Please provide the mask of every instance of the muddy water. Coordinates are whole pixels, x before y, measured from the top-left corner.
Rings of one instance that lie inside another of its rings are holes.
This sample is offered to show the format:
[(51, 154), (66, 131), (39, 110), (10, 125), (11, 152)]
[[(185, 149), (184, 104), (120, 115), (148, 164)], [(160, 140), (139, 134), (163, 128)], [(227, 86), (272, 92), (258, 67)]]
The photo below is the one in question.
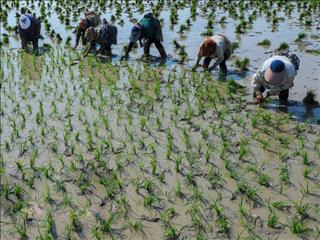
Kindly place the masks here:
[[(298, 19), (299, 14), (296, 9), (289, 16), (280, 11), (277, 16), (286, 20), (280, 21), (278, 25), (274, 30), (269, 20), (257, 13), (253, 26), (243, 34), (237, 34), (234, 30), (238, 22), (229, 17), (224, 11), (218, 10), (215, 15), (216, 22), (212, 25), (214, 34), (225, 34), (233, 42), (239, 42), (240, 46), (235, 51), (234, 55), (241, 58), (248, 57), (250, 60), (250, 70), (245, 77), (241, 74), (235, 72), (235, 68), (232, 62), (229, 62), (229, 73), (226, 77), (236, 80), (249, 87), (251, 83), (251, 76), (270, 55), (271, 51), (279, 46), (281, 42), (287, 42), (291, 50), (297, 54), (301, 60), (301, 66), (295, 81), (295, 85), (290, 94), (290, 99), (301, 102), (307, 90), (314, 90), (319, 98), (320, 94), (320, 62), (319, 57), (306, 52), (306, 49), (320, 50), (319, 19), (315, 17), (314, 22), (311, 27), (305, 27)], [(181, 24), (185, 24), (187, 19), (190, 19), (190, 8), (186, 8), (178, 11), (179, 19), (177, 25), (172, 26), (169, 21), (170, 12), (167, 10), (162, 11), (160, 17), (163, 21), (164, 44), (168, 53), (175, 58), (179, 58), (172, 42), (176, 40), (181, 44), (186, 46), (186, 50), (188, 57), (185, 67), (191, 67), (195, 60), (199, 44), (203, 41), (201, 34), (206, 30), (207, 18), (200, 10), (189, 30), (183, 34), (177, 33)], [(118, 45), (113, 47), (115, 55), (121, 55), (123, 47), (128, 43), (128, 37), (132, 24), (124, 12), (121, 17), (125, 24), (121, 25), (116, 22), (118, 29)], [(75, 37), (71, 30), (66, 30), (65, 25), (60, 22), (56, 13), (53, 10), (48, 18), (55, 31), (61, 35), (64, 40), (71, 35), (73, 44)], [(8, 21), (10, 26), (14, 26), (16, 21), (14, 16), (16, 12), (13, 8), (9, 13)], [(300, 43), (294, 42), (300, 32), (304, 32), (309, 36)], [(266, 48), (256, 45), (264, 39), (269, 39), (271, 42), (271, 46)], [(109, 20), (111, 15), (116, 13), (108, 9), (100, 16)], [(140, 58), (142, 52), (142, 48), (131, 54), (132, 59)], [(10, 47), (20, 47), (19, 43), (15, 38), (10, 38)], [(142, 16), (139, 12), (133, 11), (133, 18), (138, 19)], [(218, 21), (224, 16), (228, 17), (224, 23), (219, 25)], [(36, 3), (35, 8), (35, 13), (39, 16), (39, 8)], [(152, 48), (151, 53), (158, 56), (157, 49)], [(46, 34), (44, 42), (51, 42)], [(213, 75), (218, 78), (218, 71), (214, 71)], [(76, 26), (77, 22), (71, 22), (71, 26)], [(247, 14), (251, 14), (253, 10), (249, 10)], [(202, 2), (200, 2), (198, 7), (202, 7)], [(168, 66), (173, 61), (168, 60)], [(116, 56), (115, 61), (119, 61)], [(23, 6), (23, 0), (20, 5)], [(44, 34), (44, 25), (42, 31)]]

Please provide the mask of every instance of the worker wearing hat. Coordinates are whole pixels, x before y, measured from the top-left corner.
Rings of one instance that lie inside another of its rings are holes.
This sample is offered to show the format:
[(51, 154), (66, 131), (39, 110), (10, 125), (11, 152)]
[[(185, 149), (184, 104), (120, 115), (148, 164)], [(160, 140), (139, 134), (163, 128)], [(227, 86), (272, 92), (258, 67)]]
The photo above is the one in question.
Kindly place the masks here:
[[(91, 27), (96, 27), (101, 23), (99, 15), (92, 11), (91, 11), (84, 13), (85, 17), (81, 19), (77, 28), (76, 33), (76, 37), (75, 48), (79, 45), (80, 37), (83, 45), (86, 45), (87, 41), (85, 37), (84, 36), (87, 29)], [(94, 45), (95, 43), (93, 42), (92, 44)]]
[[(204, 69), (209, 69), (207, 70), (212, 71), (215, 67), (219, 65), (221, 71), (227, 71), (226, 62), (226, 60), (230, 58), (232, 51), (231, 43), (226, 36), (222, 35), (216, 35), (209, 38), (206, 38), (201, 44), (199, 48), (198, 56), (194, 67), (193, 69), (195, 69), (199, 66), (200, 60), (204, 57), (203, 65), (202, 65)], [(209, 68), (210, 62), (214, 59), (216, 59), (215, 63)]]
[[(136, 24), (132, 27), (130, 36), (129, 37), (130, 42), (128, 47), (123, 57), (121, 58), (123, 58), (127, 57), (129, 53), (132, 49), (135, 43), (139, 40), (141, 48), (143, 45), (144, 49), (144, 57), (149, 57), (150, 55), (150, 48), (153, 43), (154, 43), (160, 54), (162, 58), (166, 58), (167, 56), (166, 52), (161, 42), (163, 42), (163, 36), (160, 21), (156, 18), (154, 17), (152, 13), (148, 13)], [(142, 42), (143, 39), (143, 44)]]
[(254, 92), (253, 96), (255, 97), (256, 103), (260, 103), (264, 100), (263, 93), (267, 89), (269, 89), (267, 96), (271, 96), (278, 95), (281, 104), (287, 104), (289, 95), (289, 88), (293, 87), (294, 83), (294, 79), (297, 73), (297, 68), (288, 57), (284, 56), (279, 56), (275, 55), (266, 60), (254, 75), (252, 79), (252, 84)]
[(19, 34), (21, 40), (22, 48), (26, 50), (28, 49), (27, 44), (31, 42), (32, 42), (33, 46), (33, 50), (36, 51), (38, 50), (38, 41), (41, 37), (40, 33), (41, 29), (41, 24), (40, 20), (35, 17), (34, 15), (28, 14), (22, 14), (19, 20), (18, 26), (18, 30)]

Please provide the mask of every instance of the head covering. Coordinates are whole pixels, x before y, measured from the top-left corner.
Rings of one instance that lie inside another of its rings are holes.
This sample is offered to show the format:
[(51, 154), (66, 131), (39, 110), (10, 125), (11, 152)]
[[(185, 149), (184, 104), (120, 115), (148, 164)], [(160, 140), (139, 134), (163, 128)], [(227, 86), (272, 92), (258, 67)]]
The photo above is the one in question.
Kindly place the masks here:
[(129, 38), (130, 42), (135, 42), (139, 40), (141, 32), (141, 26), (138, 24), (136, 24), (132, 27), (130, 36)]
[(24, 14), (20, 17), (19, 22), (19, 24), (22, 29), (25, 30), (29, 28), (31, 24), (31, 22), (29, 18)]
[(98, 37), (98, 32), (93, 28), (95, 27), (89, 27), (85, 32), (85, 36), (84, 34), (85, 39), (90, 40), (88, 41), (96, 40)]
[(86, 19), (81, 19), (79, 23), (79, 27), (82, 29), (86, 29), (87, 27), (87, 23)]
[(215, 41), (213, 39), (209, 38), (208, 38), (204, 40), (200, 47), (199, 55), (202, 56), (206, 57), (215, 54), (216, 50), (216, 46), (217, 46)]
[(264, 77), (267, 82), (271, 85), (276, 85), (282, 82), (285, 72), (285, 64), (280, 60), (275, 60), (271, 62), (270, 66), (265, 72)]

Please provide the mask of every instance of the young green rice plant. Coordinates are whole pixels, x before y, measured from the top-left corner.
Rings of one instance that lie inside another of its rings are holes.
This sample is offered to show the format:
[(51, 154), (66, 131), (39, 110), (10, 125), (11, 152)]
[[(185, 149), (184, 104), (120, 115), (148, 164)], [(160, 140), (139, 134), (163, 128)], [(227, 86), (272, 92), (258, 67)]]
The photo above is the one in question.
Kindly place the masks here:
[(156, 198), (154, 195), (146, 195), (148, 196), (144, 196), (144, 206), (147, 208), (151, 208), (155, 203), (157, 199)]
[(241, 71), (247, 71), (248, 69), (249, 62), (250, 62), (248, 58), (245, 57), (245, 58), (241, 60), (239, 59), (238, 58), (235, 62), (235, 66)]
[(285, 164), (281, 166), (280, 171), (280, 180), (282, 184), (288, 184), (290, 183), (289, 176), (289, 170), (287, 165)]
[(169, 208), (167, 209), (163, 212), (161, 213), (161, 217), (160, 217), (162, 222), (167, 223), (168, 223), (173, 219), (176, 214), (176, 210), (173, 208)]
[(72, 209), (69, 213), (69, 216), (71, 223), (72, 230), (79, 233), (82, 232), (82, 225), (80, 221), (80, 219), (78, 215), (78, 213), (77, 213), (73, 210)]
[(135, 219), (133, 220), (129, 220), (128, 222), (129, 228), (135, 231), (136, 232), (141, 232), (142, 230), (142, 226), (143, 228), (142, 222), (139, 220)]
[(185, 46), (181, 46), (179, 49), (179, 53), (178, 53), (180, 57), (179, 63), (183, 64), (187, 58), (188, 56), (188, 55), (185, 49)]
[(91, 230), (92, 235), (95, 240), (102, 240), (103, 238), (102, 239), (102, 234), (98, 226), (95, 225)]
[(19, 236), (19, 239), (23, 240), (27, 240), (28, 239), (27, 230), (27, 226), (24, 222), (23, 224), (16, 224), (14, 225), (16, 232)]
[(218, 227), (219, 231), (225, 234), (229, 233), (231, 229), (231, 227), (230, 223), (228, 219), (223, 212), (223, 208), (216, 200), (213, 205), (213, 209), (214, 209), (217, 215), (217, 218), (216, 223)]
[(298, 35), (297, 39), (294, 41), (299, 42), (300, 42), (307, 37), (307, 34), (303, 32), (300, 32)]
[(316, 101), (316, 94), (314, 90), (308, 90), (306, 95), (303, 100), (304, 103), (308, 105), (319, 105), (319, 103), (320, 102)]
[(232, 42), (232, 45), (231, 46), (233, 51), (234, 51), (240, 47), (240, 43), (238, 42)]
[(144, 187), (149, 194), (152, 194), (153, 192), (154, 183), (153, 183), (151, 179), (146, 179), (144, 182)]
[(301, 217), (303, 219), (307, 217), (308, 217), (308, 212), (306, 211), (310, 210), (311, 207), (309, 203), (303, 203), (304, 198), (300, 198), (302, 199), (298, 202), (294, 202), (293, 200), (293, 205), (296, 211), (296, 213), (298, 213)]
[(283, 50), (289, 50), (289, 46), (286, 42), (282, 42), (282, 44), (281, 42), (278, 48), (276, 49), (280, 51)]
[(175, 191), (175, 195), (179, 197), (183, 196), (182, 195), (181, 186), (180, 181), (178, 181), (176, 182)]
[(259, 46), (268, 47), (271, 45), (271, 41), (268, 39), (264, 39), (264, 40), (260, 42), (259, 41), (257, 45)]
[(112, 226), (115, 222), (117, 218), (116, 219), (116, 214), (112, 212), (111, 212), (108, 218), (106, 219), (103, 218), (99, 218), (99, 228), (102, 233), (111, 233), (112, 229)]
[(140, 119), (140, 130), (143, 131), (145, 130), (147, 122), (147, 118), (143, 117), (141, 118)]
[(243, 216), (248, 216), (250, 214), (250, 210), (246, 207), (244, 203), (245, 203), (244, 199), (242, 196), (239, 204), (239, 213)]
[(268, 217), (267, 222), (268, 227), (272, 228), (276, 228), (276, 227), (278, 223), (279, 218), (274, 209), (270, 208), (269, 209), (269, 213)]
[(301, 219), (296, 214), (292, 219), (290, 225), (290, 231), (295, 234), (301, 234), (307, 231), (307, 229)]
[(173, 240), (178, 239), (178, 234), (177, 234), (175, 229), (172, 225), (168, 224), (167, 223), (164, 227), (163, 239), (166, 240)]
[(259, 173), (258, 178), (258, 183), (263, 186), (269, 187), (270, 185), (270, 178), (267, 174), (263, 173)]

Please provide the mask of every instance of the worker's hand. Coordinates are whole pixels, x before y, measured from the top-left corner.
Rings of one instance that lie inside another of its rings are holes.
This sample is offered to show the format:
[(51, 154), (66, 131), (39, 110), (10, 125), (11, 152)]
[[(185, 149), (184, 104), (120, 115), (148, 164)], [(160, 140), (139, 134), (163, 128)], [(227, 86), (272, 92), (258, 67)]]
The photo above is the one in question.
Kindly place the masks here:
[(256, 96), (255, 101), (256, 104), (261, 104), (264, 100), (264, 96), (263, 98), (262, 94), (260, 94)]
[(121, 56), (120, 61), (126, 60), (128, 57), (127, 53), (126, 55)]
[(192, 67), (192, 71), (194, 71), (200, 66), (202, 66), (200, 64), (196, 64)]
[(214, 70), (216, 66), (212, 65), (214, 66), (209, 67), (208, 70), (210, 72)]

